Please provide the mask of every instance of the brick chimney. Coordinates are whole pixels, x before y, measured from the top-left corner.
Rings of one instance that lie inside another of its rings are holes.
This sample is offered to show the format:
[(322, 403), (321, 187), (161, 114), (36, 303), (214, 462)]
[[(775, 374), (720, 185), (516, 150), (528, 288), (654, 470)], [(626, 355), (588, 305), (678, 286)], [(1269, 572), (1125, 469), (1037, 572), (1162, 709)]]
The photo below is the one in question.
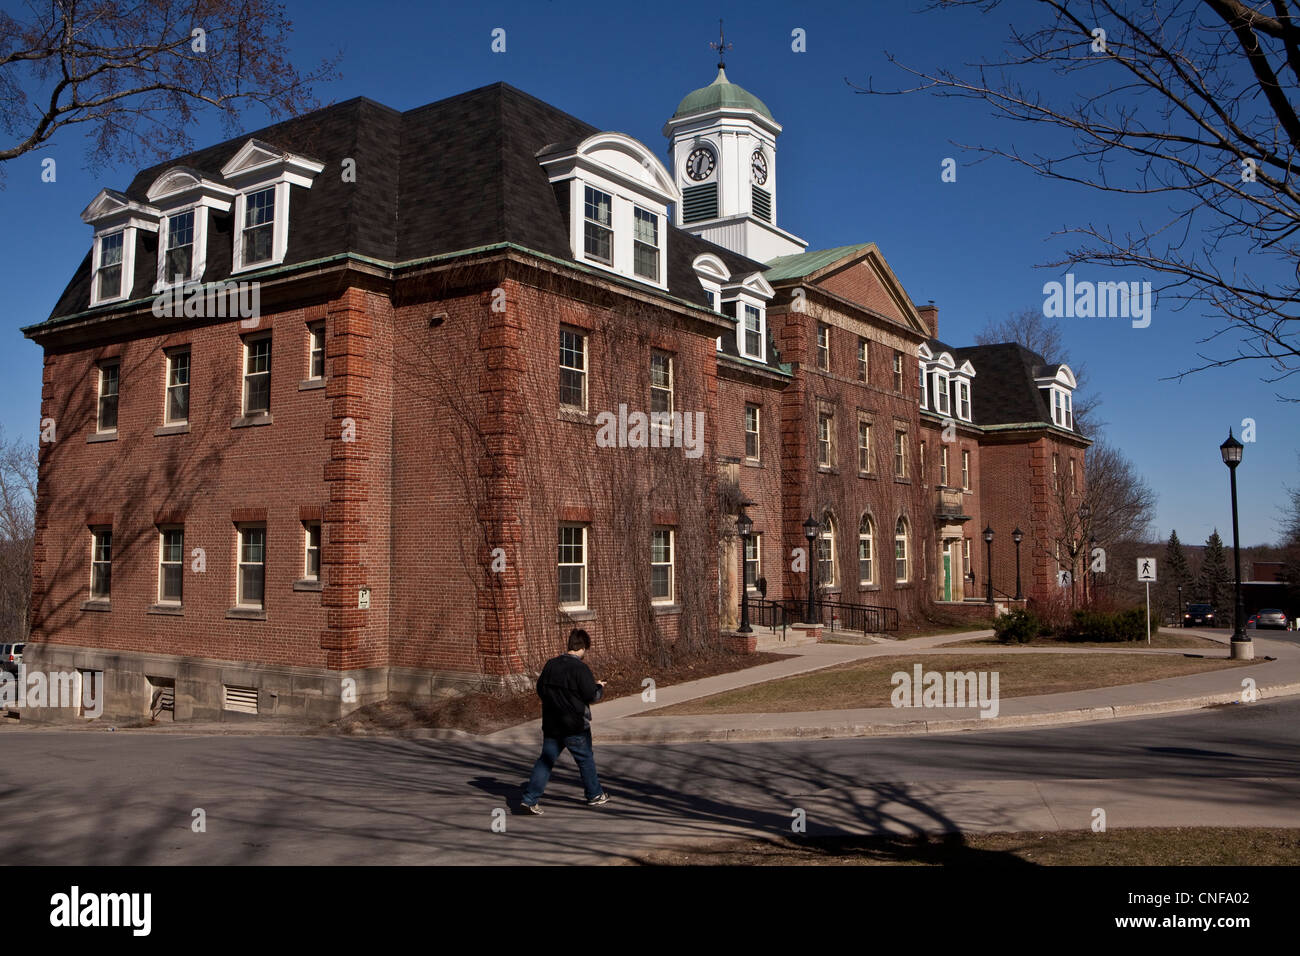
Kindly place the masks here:
[(932, 338), (938, 338), (938, 308), (931, 299), (926, 305), (916, 307), (920, 317), (927, 327)]

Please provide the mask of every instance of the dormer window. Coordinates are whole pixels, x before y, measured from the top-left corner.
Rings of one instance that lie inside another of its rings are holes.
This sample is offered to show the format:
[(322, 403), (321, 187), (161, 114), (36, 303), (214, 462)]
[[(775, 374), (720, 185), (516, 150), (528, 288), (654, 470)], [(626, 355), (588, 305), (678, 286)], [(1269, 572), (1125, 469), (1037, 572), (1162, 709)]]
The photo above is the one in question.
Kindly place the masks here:
[(584, 253), (586, 257), (607, 264), (613, 263), (612, 196), (588, 186), (585, 190), (584, 207)]
[(275, 187), (270, 187), (248, 195), (244, 199), (244, 217), (242, 241), (243, 245), (243, 266), (252, 265), (270, 261), (273, 256), (273, 233), (275, 221)]
[(970, 387), (968, 382), (964, 381), (959, 381), (957, 386), (958, 396), (958, 417), (966, 421), (971, 421)]
[(182, 281), (191, 278), (194, 261), (195, 214), (192, 209), (167, 217), (167, 239), (165, 253), (166, 262), (164, 276), (170, 278), (181, 277)]
[(325, 168), (323, 163), (278, 148), (270, 144), (250, 139), (222, 168), (222, 174), (228, 183), (239, 190), (234, 202), (233, 272), (279, 264), (286, 258), (289, 237), (290, 185), (311, 188), (315, 176)]
[(103, 302), (123, 297), (122, 285), (123, 269), (124, 235), (126, 230), (121, 230), (100, 237), (98, 244), (96, 277), (97, 301)]
[(657, 282), (659, 278), (659, 217), (653, 213), (639, 207), (634, 207), (634, 271), (637, 276)]
[(230, 210), (235, 190), (206, 178), (196, 170), (185, 167), (175, 167), (163, 173), (150, 187), (147, 196), (160, 212), (157, 275), (153, 291), (158, 292), (170, 286), (202, 279), (206, 266), (207, 228), (209, 212), (213, 210), (224, 214)]
[(941, 414), (947, 415), (950, 411), (949, 394), (949, 379), (947, 374), (941, 371), (935, 373), (935, 395), (936, 411)]
[(745, 304), (740, 349), (742, 356), (763, 361), (763, 336), (764, 318), (762, 310), (754, 306)]
[(919, 370), (919, 403), (921, 409), (928, 410), (928, 389), (926, 385), (926, 367), (924, 363), (920, 363)]

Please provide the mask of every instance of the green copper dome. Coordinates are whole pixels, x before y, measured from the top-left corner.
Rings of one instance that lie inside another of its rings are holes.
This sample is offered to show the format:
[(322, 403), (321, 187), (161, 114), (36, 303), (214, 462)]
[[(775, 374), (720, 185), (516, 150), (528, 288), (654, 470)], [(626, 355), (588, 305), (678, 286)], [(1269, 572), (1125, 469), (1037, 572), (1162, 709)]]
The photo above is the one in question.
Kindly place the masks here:
[(680, 102), (673, 116), (675, 118), (711, 111), (721, 108), (732, 108), (753, 109), (775, 122), (774, 118), (766, 105), (758, 98), (743, 88), (728, 81), (724, 69), (720, 67), (717, 77), (713, 83), (690, 93)]

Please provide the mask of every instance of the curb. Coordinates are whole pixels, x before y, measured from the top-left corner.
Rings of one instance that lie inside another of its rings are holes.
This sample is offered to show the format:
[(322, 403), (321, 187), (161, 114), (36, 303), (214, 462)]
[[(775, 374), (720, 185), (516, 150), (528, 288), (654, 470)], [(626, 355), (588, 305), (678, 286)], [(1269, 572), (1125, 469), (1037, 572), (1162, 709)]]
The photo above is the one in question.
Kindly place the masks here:
[[(908, 736), (1026, 728), (1114, 719), (1132, 718), (1191, 711), (1228, 704), (1241, 703), (1238, 691), (1188, 698), (1002, 717), (912, 721), (904, 723), (849, 723), (761, 728), (717, 728), (693, 730), (627, 731), (612, 728), (596, 734), (594, 742), (598, 744), (732, 742), (749, 741)], [(1300, 682), (1258, 689), (1259, 700), (1300, 695)], [(496, 737), (502, 743), (535, 742), (535, 735)]]

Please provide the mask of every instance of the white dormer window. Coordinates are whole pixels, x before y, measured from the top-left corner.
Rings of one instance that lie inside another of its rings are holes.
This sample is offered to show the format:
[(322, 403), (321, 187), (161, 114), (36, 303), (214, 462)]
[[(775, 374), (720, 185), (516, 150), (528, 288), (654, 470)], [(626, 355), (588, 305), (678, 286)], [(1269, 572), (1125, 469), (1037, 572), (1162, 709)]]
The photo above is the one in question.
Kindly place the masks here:
[(164, 253), (166, 277), (180, 277), (184, 280), (190, 278), (193, 272), (195, 243), (195, 211), (191, 209), (167, 217), (166, 246)]
[(1072, 414), (1072, 394), (1058, 387), (1051, 390), (1053, 397), (1053, 420), (1056, 425), (1068, 429), (1073, 429)]
[(315, 176), (324, 169), (324, 164), (255, 140), (249, 140), (221, 170), (228, 184), (240, 190), (234, 201), (233, 272), (280, 264), (286, 257), (289, 232), (290, 185), (310, 188)]
[(170, 286), (202, 279), (206, 268), (207, 228), (210, 210), (224, 213), (230, 210), (235, 191), (219, 183), (206, 179), (196, 170), (184, 167), (175, 167), (164, 172), (149, 188), (148, 198), (160, 211), (157, 273), (154, 291), (160, 291)]
[(765, 317), (762, 309), (742, 302), (737, 304), (743, 307), (743, 315), (740, 340), (738, 344), (740, 355), (759, 361), (763, 361), (763, 344), (765, 336)]
[(584, 253), (586, 257), (607, 264), (613, 264), (612, 196), (587, 185), (584, 197)]
[(923, 362), (919, 364), (919, 400), (920, 408), (928, 410), (928, 390), (926, 386), (926, 367)]
[(158, 210), (152, 206), (130, 200), (122, 193), (105, 189), (100, 192), (81, 214), (81, 219), (95, 228), (92, 250), (90, 300), (90, 307), (128, 299), (132, 292), (135, 274), (135, 251), (138, 230), (153, 232), (158, 229)]
[(940, 371), (935, 373), (935, 394), (936, 412), (946, 415), (950, 413), (949, 393), (949, 378), (945, 372)]
[(970, 387), (968, 382), (964, 381), (959, 381), (957, 386), (958, 390), (958, 417), (966, 421), (971, 421)]

